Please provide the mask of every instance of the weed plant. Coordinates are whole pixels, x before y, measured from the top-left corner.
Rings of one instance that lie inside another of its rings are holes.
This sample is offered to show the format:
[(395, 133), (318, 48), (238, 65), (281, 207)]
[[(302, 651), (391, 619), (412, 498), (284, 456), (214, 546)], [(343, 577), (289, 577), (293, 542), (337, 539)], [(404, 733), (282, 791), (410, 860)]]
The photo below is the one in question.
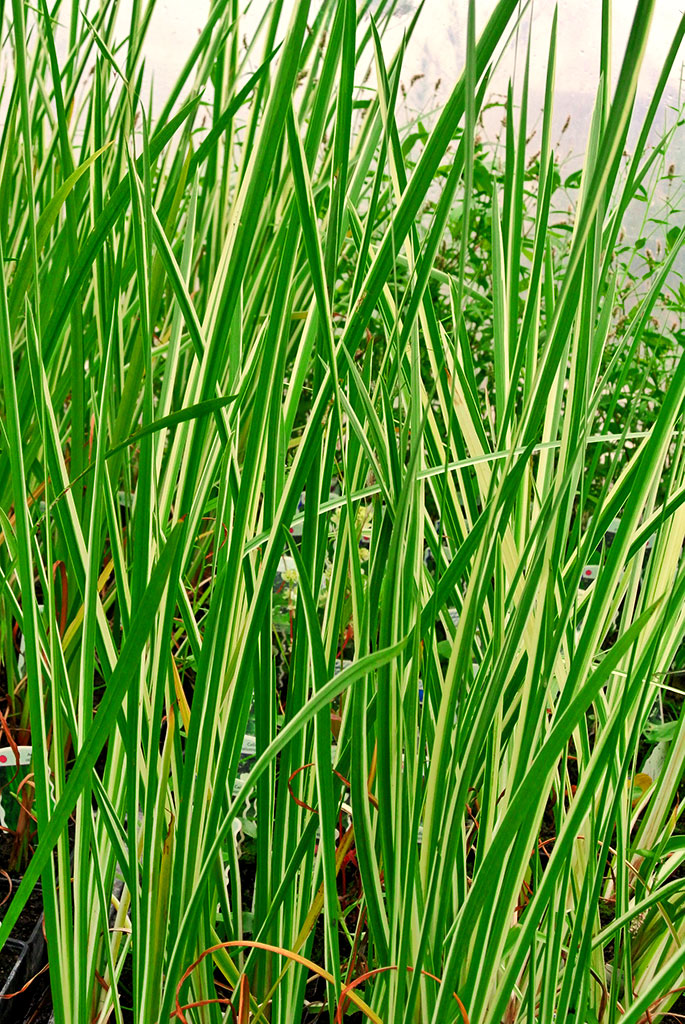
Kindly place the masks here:
[(161, 112), (154, 118), (142, 86), (144, 41), (153, 7), (135, 0), (125, 42), (116, 37), (118, 0), (91, 8), (15, 0), (1, 8), (9, 61), (0, 149), (0, 614), (6, 736), (32, 741), (30, 859), (0, 927), (3, 944), (36, 882), (41, 879), (56, 1024), (338, 1020), (425, 1024), (575, 1021), (579, 1024), (639, 1024), (669, 1010), (685, 982), (685, 844), (678, 801), (685, 758), (685, 713), (675, 680), (685, 615), (682, 331), (654, 313), (660, 302), (683, 303), (673, 268), (684, 234), (674, 213), (640, 290), (626, 292), (642, 249), (621, 239), (625, 214), (660, 169), (670, 138), (647, 145), (667, 80), (681, 54), (685, 19), (664, 48), (664, 67), (630, 159), (623, 156), (655, 0), (639, 0), (625, 52), (612, 75), (611, 0), (597, 4), (601, 54), (592, 124), (561, 247), (552, 202), (562, 183), (552, 133), (557, 38), (552, 28), (536, 168), (529, 167), (528, 55), (519, 105), (510, 100), (497, 168), (475, 140), (491, 73), (525, 4), (500, 0), (478, 41), (470, 2), (465, 68), (434, 125), (411, 139), (395, 118), (404, 51), (386, 54), (381, 38), (394, 4), (296, 0), (286, 20), (281, 1), (266, 6), (259, 35), (244, 42), (238, 0), (218, 0)]

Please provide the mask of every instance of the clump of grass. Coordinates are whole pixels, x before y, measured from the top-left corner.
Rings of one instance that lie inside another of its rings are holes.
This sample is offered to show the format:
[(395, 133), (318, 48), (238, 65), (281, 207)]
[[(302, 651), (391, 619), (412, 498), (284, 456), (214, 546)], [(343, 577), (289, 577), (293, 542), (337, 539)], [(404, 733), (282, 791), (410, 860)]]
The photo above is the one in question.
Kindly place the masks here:
[[(381, 29), (394, 4), (295, 3), (284, 31), (279, 4), (266, 10), (257, 62), (242, 48), (239, 4), (216, 4), (161, 114), (153, 120), (141, 97), (143, 43), (152, 8), (134, 4), (127, 46), (116, 43), (116, 0), (91, 13), (13, 1), (9, 29), (14, 61), (0, 146), (2, 449), (0, 456), (2, 655), (11, 713), (31, 729), (38, 844), (0, 929), (5, 941), (33, 885), (41, 878), (56, 1022), (125, 1021), (121, 992), (129, 989), (134, 1021), (228, 1021), (227, 987), (243, 1021), (311, 1022), (316, 1006), (391, 1022), (640, 1021), (674, 1003), (683, 973), (682, 839), (676, 798), (685, 759), (682, 704), (655, 777), (646, 777), (644, 739), (683, 637), (685, 468), (681, 437), (685, 366), (680, 351), (646, 421), (627, 412), (616, 426), (606, 406), (638, 372), (655, 308), (684, 240), (677, 231), (617, 336), (615, 254), (625, 213), (655, 164), (646, 141), (685, 31), (680, 22), (628, 169), (621, 162), (654, 0), (640, 0), (614, 91), (609, 90), (611, 3), (602, 3), (599, 85), (567, 250), (558, 254), (550, 216), (556, 169), (551, 133), (557, 29), (552, 30), (536, 187), (531, 195), (526, 167), (528, 64), (519, 114), (509, 104), (503, 170), (484, 204), (475, 136), (492, 63), (517, 14), (519, 0), (500, 0), (478, 41), (470, 2), (465, 70), (410, 165), (395, 114), (403, 53), (384, 54)], [(458, 258), (439, 265), (448, 225), (458, 233)], [(66, 53), (55, 47), (55, 21), (69, 27)], [(473, 224), (484, 276), (474, 278)], [(321, 987), (312, 989), (307, 962), (318, 964)], [(24, 640), (19, 670), (12, 625)]]

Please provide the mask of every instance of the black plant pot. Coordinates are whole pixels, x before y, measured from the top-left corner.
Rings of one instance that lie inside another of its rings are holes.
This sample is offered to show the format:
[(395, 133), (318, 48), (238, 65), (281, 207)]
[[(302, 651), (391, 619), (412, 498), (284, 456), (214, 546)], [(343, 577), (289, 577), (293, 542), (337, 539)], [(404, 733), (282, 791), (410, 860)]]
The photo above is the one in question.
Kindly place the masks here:
[[(33, 985), (28, 984), (40, 971), (46, 961), (46, 946), (43, 931), (43, 916), (40, 904), (40, 888), (36, 888), (35, 893), (22, 913), (13, 932), (13, 937), (8, 939), (0, 953), (0, 1024), (20, 1024), (31, 1009), (36, 993)], [(12, 879), (13, 891), (18, 887), (20, 879)]]

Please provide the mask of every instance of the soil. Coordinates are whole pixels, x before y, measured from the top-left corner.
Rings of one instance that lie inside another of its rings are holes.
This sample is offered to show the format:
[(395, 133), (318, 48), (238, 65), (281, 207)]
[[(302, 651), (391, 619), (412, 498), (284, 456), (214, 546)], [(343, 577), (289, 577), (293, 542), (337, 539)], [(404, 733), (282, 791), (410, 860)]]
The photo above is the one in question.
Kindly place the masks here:
[[(4, 917), (6, 909), (18, 887), (22, 878), (9, 868), (13, 844), (13, 837), (7, 834), (0, 834), (0, 922)], [(26, 942), (33, 933), (35, 926), (43, 911), (41, 890), (38, 886), (30, 895), (17, 923), (11, 934), (11, 938)]]
[[(25, 942), (31, 937), (43, 912), (42, 897), (40, 890), (34, 890), (29, 897), (16, 925), (11, 933), (11, 938)], [(0, 910), (0, 921), (4, 918), (5, 904)], [(18, 883), (16, 878), (13, 882), (13, 890), (15, 891)], [(6, 884), (4, 877), (2, 881)]]
[[(29, 897), (7, 943), (0, 951), (0, 990), (4, 987), (16, 965), (21, 960), (16, 977), (9, 983), (9, 988), (17, 993), (12, 1000), (0, 1000), (0, 1021), (15, 1024), (48, 1024), (52, 1008), (47, 971), (40, 972), (45, 960), (45, 949), (40, 930), (43, 909), (41, 888), (37, 886)], [(12, 837), (6, 834), (0, 837), (0, 901), (0, 920), (2, 920), (13, 895), (19, 886), (21, 877), (11, 876), (8, 870), (13, 846)], [(28, 983), (26, 991), (19, 991)]]
[(132, 964), (132, 960), (129, 955), (124, 965), (117, 988), (119, 996), (122, 1013), (123, 1024), (135, 1024), (132, 1007), (133, 1000), (132, 989), (133, 991)]
[(52, 1024), (52, 1002), (49, 981), (49, 974), (47, 970), (32, 983), (30, 991), (30, 1001), (24, 1012), (23, 1024)]

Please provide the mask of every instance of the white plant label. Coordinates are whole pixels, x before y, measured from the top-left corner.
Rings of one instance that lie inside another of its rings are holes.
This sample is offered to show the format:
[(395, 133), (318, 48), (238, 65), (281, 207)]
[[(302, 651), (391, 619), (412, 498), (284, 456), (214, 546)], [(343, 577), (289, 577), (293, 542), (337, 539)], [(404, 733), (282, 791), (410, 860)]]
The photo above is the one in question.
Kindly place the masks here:
[(0, 767), (7, 766), (16, 766), (17, 762), (21, 765), (26, 765), (31, 762), (32, 752), (32, 745), (20, 745), (16, 748), (20, 759), (17, 761), (14, 749), (10, 747), (0, 747)]

